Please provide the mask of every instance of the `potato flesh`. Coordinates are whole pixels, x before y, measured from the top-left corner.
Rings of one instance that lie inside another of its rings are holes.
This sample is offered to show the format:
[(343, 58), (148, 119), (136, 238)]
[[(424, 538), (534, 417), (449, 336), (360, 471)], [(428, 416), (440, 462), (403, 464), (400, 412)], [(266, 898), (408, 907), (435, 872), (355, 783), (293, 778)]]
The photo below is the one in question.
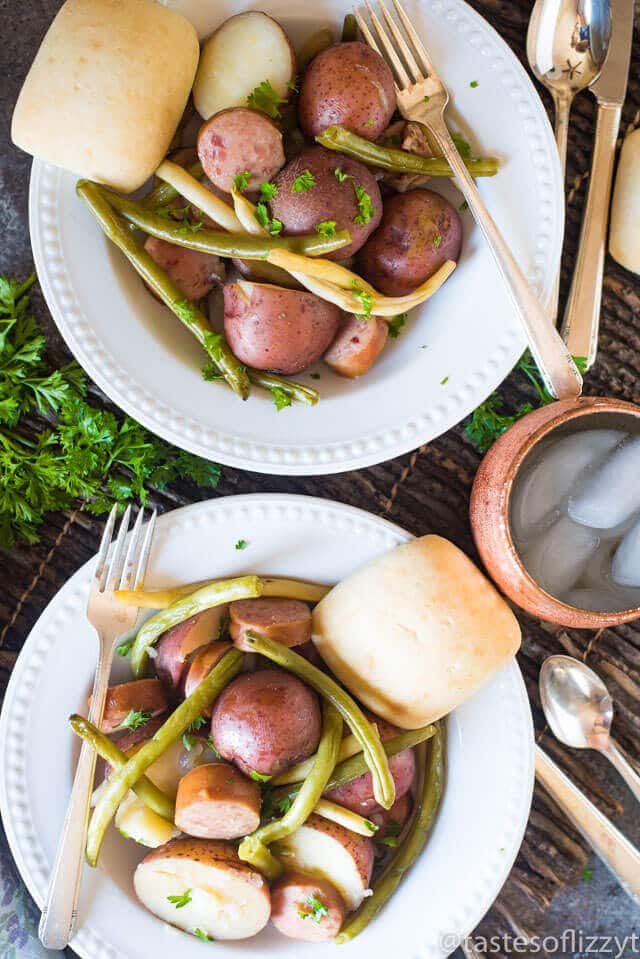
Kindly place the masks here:
[[(220, 862), (206, 863), (188, 859), (176, 859), (167, 857), (140, 863), (134, 875), (134, 888), (139, 899), (158, 918), (191, 933), (197, 928), (212, 939), (229, 940), (247, 938), (257, 934), (268, 922), (270, 915), (270, 899), (265, 884), (256, 885), (227, 863)], [(168, 900), (168, 896), (183, 896), (188, 889), (191, 901), (179, 909)]]
[(229, 107), (247, 106), (247, 98), (264, 80), (268, 80), (281, 98), (286, 98), (289, 92), (288, 85), (293, 78), (295, 68), (291, 49), (287, 36), (279, 25), (269, 17), (259, 12), (251, 12), (234, 17), (224, 23), (205, 45), (202, 52), (193, 90), (195, 106), (202, 117), (207, 120), (216, 113)]
[(333, 837), (316, 829), (303, 825), (291, 835), (277, 844), (277, 853), (288, 870), (293, 869), (318, 877), (328, 879), (341, 895), (349, 911), (357, 910), (367, 891), (357, 865), (349, 851)]
[(131, 790), (121, 802), (115, 817), (115, 825), (125, 838), (131, 839), (144, 846), (151, 848), (157, 848), (180, 834), (179, 830), (172, 824), (151, 809)]

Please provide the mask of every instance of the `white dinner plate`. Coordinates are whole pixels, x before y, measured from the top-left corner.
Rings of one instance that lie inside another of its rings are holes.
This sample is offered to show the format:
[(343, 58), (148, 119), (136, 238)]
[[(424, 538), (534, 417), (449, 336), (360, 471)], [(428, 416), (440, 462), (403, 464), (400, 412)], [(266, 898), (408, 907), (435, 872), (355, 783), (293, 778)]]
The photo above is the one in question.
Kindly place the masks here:
[[(515, 661), (448, 718), (448, 778), (441, 809), (427, 847), (387, 907), (364, 933), (343, 949), (350, 959), (411, 959), (446, 955), (471, 931), (495, 899), (515, 859), (527, 821), (533, 785), (533, 733), (530, 709), (521, 675)], [(68, 714), (84, 709), (95, 663), (96, 643), (84, 613), (93, 564), (91, 560), (72, 576), (43, 613), (28, 638), (11, 677), (0, 722), (0, 807), (9, 843), (22, 877), (41, 907), (70, 789), (77, 750), (67, 724)], [(208, 501), (171, 512), (159, 519), (147, 581), (153, 587), (250, 572), (266, 572), (331, 583), (411, 537), (399, 527), (352, 507), (303, 496), (254, 494)], [(142, 959), (166, 955), (192, 959), (205, 956), (203, 943), (162, 923), (137, 903), (132, 886), (132, 872), (144, 851), (110, 829), (96, 870), (85, 869), (80, 908), (82, 926), (71, 946), (84, 959)], [(336, 955), (333, 944), (311, 945), (284, 938), (270, 926), (254, 939), (215, 945), (219, 959), (327, 959)], [(245, 551), (237, 551), (233, 546), (241, 537), (249, 542)], [(125, 664), (119, 661), (118, 681), (126, 679)]]
[[(113, 401), (152, 431), (180, 447), (227, 465), (274, 474), (322, 474), (359, 468), (392, 458), (440, 435), (473, 410), (509, 372), (524, 347), (524, 339), (491, 256), (469, 213), (463, 213), (463, 250), (457, 270), (435, 297), (413, 312), (399, 339), (391, 340), (374, 368), (358, 381), (345, 380), (319, 364), (320, 381), (311, 380), (309, 370), (297, 378), (320, 389), (322, 400), (315, 409), (298, 404), (278, 412), (270, 395), (258, 390), (244, 404), (222, 384), (204, 382), (200, 374), (204, 361), (201, 348), (170, 312), (152, 299), (121, 254), (109, 245), (74, 190), (75, 177), (35, 160), (31, 178), (30, 223), (35, 262), (46, 300), (61, 332), (75, 357)], [(477, 181), (482, 194), (513, 251), (541, 297), (547, 298), (554, 285), (563, 234), (563, 188), (555, 142), (541, 101), (517, 58), (490, 25), (461, 0), (409, 0), (405, 7), (424, 38), (453, 97), (448, 119), (469, 138), (475, 153), (498, 156), (502, 165), (497, 177)], [(211, 28), (230, 15), (257, 5), (282, 21), (297, 45), (319, 26), (332, 25), (337, 32), (348, 7), (337, 0), (257, 0), (213, 0), (207, 7)], [(462, 198), (443, 178), (432, 184), (459, 206)], [(193, 0), (166, 0), (173, 6), (196, 6), (201, 22), (204, 5)]]

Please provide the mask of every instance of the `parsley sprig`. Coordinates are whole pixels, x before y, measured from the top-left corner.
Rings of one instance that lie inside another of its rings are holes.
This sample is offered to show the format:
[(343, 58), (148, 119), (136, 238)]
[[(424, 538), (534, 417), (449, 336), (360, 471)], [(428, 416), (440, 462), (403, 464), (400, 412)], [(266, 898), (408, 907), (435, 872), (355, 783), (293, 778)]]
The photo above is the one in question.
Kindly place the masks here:
[(273, 119), (278, 119), (280, 116), (279, 106), (287, 102), (285, 98), (280, 97), (273, 87), (270, 81), (266, 79), (257, 86), (247, 98), (247, 106), (265, 113)]
[(179, 895), (171, 895), (167, 896), (167, 901), (175, 906), (176, 909), (184, 908), (187, 905), (192, 901), (191, 893), (192, 889), (187, 889), (185, 892)]
[(147, 711), (140, 711), (133, 709), (131, 709), (123, 721), (118, 726), (119, 729), (127, 729), (131, 731), (135, 731), (148, 723), (151, 718), (151, 713)]
[(309, 894), (305, 900), (304, 907), (298, 907), (298, 916), (303, 919), (311, 918), (314, 924), (319, 925), (325, 917), (329, 916), (329, 910), (315, 895)]
[(291, 185), (291, 191), (294, 192), (301, 193), (309, 191), (315, 184), (315, 176), (310, 170), (306, 169), (294, 179)]

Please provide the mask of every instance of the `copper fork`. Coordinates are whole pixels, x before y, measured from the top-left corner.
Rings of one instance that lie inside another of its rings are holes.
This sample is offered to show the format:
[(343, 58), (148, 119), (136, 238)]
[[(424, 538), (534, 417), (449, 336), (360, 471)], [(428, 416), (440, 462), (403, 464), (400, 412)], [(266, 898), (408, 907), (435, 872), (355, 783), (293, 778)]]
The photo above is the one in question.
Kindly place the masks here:
[(453, 172), (454, 178), (485, 238), (504, 281), (527, 338), (528, 343), (545, 385), (551, 394), (558, 399), (579, 396), (582, 385), (581, 376), (561, 337), (535, 295), (488, 210), (449, 133), (443, 116), (450, 97), (435, 68), (428, 52), (399, 1), (393, 0), (398, 20), (393, 17), (384, 1), (380, 0), (381, 20), (370, 4), (366, 3), (373, 30), (359, 11), (355, 11), (357, 22), (368, 44), (386, 59), (395, 77), (397, 106), (404, 118), (424, 124), (430, 131)]
[[(99, 652), (88, 720), (99, 727), (102, 719), (113, 655), (118, 638), (135, 624), (139, 612), (137, 608), (120, 603), (113, 594), (116, 589), (142, 589), (157, 515), (154, 511), (148, 524), (143, 528), (143, 509), (139, 510), (133, 529), (127, 541), (131, 510), (128, 506), (119, 525), (116, 541), (112, 543), (116, 519), (115, 505), (106, 523), (99, 549), (87, 607), (87, 618), (95, 629), (99, 640)], [(77, 766), (71, 794), (51, 876), (39, 927), (39, 939), (46, 948), (63, 950), (73, 936), (77, 920), (77, 907), (85, 848), (88, 814), (96, 761), (96, 753), (87, 743), (83, 743)]]

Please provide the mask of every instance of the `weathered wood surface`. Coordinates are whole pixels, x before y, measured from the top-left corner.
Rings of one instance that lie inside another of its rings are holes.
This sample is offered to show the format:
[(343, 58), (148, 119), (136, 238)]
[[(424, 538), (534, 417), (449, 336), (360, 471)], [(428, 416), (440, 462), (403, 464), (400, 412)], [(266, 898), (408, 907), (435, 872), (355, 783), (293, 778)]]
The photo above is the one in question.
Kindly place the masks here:
[[(286, 491), (332, 498), (385, 516), (417, 534), (434, 531), (450, 538), (473, 557), (475, 553), (467, 520), (469, 492), (480, 457), (459, 426), (427, 446), (379, 466), (333, 477), (283, 478), (226, 469), (217, 495), (263, 491)], [(538, 666), (547, 655), (564, 650), (588, 660), (608, 681), (616, 700), (616, 733), (622, 745), (635, 759), (640, 761), (640, 622), (596, 633), (572, 630), (551, 630), (521, 614), (524, 641), (519, 659), (532, 703), (537, 734), (551, 755), (570, 773), (574, 781), (611, 817), (622, 813), (621, 793), (594, 757), (567, 751), (546, 734), (537, 689)], [(0, 553), (0, 689), (4, 688), (23, 641), (46, 603), (69, 576), (95, 552), (101, 523), (82, 513), (50, 515), (37, 546)], [(545, 930), (544, 910), (561, 887), (577, 882), (587, 857), (585, 846), (544, 793), (537, 788), (525, 841), (501, 897), (479, 928), (485, 935), (516, 928), (525, 914), (537, 929)], [(2, 125), (3, 129), (2, 171), (5, 239), (0, 255), (0, 272), (23, 275), (30, 267), (26, 202), (29, 161), (7, 144), (11, 111), (19, 85), (41, 37), (58, 4), (57, 0), (39, 0), (28, 5), (5, 1), (0, 4), (7, 22), (15, 24), (15, 43), (3, 45)], [(586, 379), (585, 392), (640, 402), (640, 281), (608, 259), (604, 284), (599, 360)], [(587, 185), (594, 115), (594, 100), (586, 93), (575, 100), (569, 142), (567, 181), (567, 224), (562, 269), (562, 301), (566, 295), (575, 257), (581, 212)], [(528, 0), (474, 0), (473, 4), (505, 38), (526, 67), (524, 45), (530, 6)], [(623, 117), (623, 131), (640, 123), (640, 33), (637, 21), (628, 95)], [(164, 511), (209, 495), (186, 483), (151, 497), (153, 505)], [(34, 297), (36, 312), (50, 335), (52, 356), (61, 362), (68, 354), (38, 294)], [(533, 398), (522, 377), (511, 376), (502, 390), (513, 408)], [(588, 926), (588, 916), (572, 915), (572, 923)], [(109, 407), (109, 403), (96, 389), (92, 399)], [(633, 912), (625, 913), (631, 925)]]

